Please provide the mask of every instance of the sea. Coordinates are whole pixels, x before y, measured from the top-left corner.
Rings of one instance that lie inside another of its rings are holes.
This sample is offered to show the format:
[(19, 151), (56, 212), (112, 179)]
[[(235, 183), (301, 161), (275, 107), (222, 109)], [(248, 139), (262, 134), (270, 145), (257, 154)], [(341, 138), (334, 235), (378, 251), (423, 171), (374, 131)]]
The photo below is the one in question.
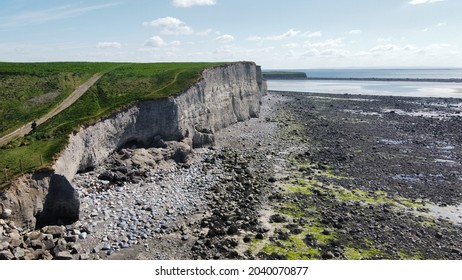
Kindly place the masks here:
[[(355, 69), (314, 69), (292, 70), (277, 70), (280, 71), (288, 71), (305, 72), (311, 80), (268, 80), (268, 89), (280, 91), (311, 92), (341, 94), (383, 95), (388, 96), (436, 97), (443, 97), (462, 98), (462, 83), (458, 82), (450, 82), (446, 81), (440, 82), (431, 81), (427, 82), (419, 81), (371, 81), (366, 79), (432, 79), (444, 80), (457, 79), (462, 80), (462, 68), (401, 69)], [(329, 77), (333, 79), (344, 78), (365, 79), (367, 81), (349, 80), (323, 80)], [(316, 78), (322, 78), (322, 80), (316, 80)]]

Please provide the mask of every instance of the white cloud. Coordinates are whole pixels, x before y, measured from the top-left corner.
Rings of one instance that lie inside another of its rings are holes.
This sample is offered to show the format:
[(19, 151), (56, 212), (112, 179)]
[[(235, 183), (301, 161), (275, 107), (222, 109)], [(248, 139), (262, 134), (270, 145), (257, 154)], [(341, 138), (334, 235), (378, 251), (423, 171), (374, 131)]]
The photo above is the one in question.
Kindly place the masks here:
[(154, 36), (152, 37), (146, 41), (145, 46), (154, 47), (161, 47), (165, 45), (165, 40), (158, 36)]
[(323, 35), (321, 31), (315, 31), (317, 32), (313, 32), (304, 34), (304, 36), (309, 38), (322, 37), (322, 35)]
[(435, 26), (438, 27), (443, 27), (447, 26), (447, 23), (446, 22), (443, 22), (439, 23)]
[(291, 48), (296, 48), (300, 46), (298, 43), (292, 43), (284, 45), (284, 47)]
[(2, 22), (0, 22), (0, 28), (34, 25), (41, 24), (47, 22), (54, 21), (67, 18), (76, 17), (92, 11), (99, 10), (111, 7), (118, 5), (118, 3), (113, 3), (109, 4), (105, 4), (88, 6), (66, 5), (43, 10), (28, 11), (6, 17), (2, 18)]
[(425, 28), (420, 31), (422, 32), (428, 32), (429, 30), (429, 28)]
[(270, 36), (266, 39), (271, 40), (272, 40), (276, 41), (285, 39), (294, 37), (300, 33), (300, 31), (295, 31), (297, 30), (290, 29), (289, 31), (285, 32), (285, 33), (280, 35)]
[(446, 0), (412, 0), (408, 2), (409, 4), (414, 5), (427, 4), (431, 3), (442, 2)]
[(118, 42), (99, 42), (96, 47), (102, 49), (111, 49), (109, 48), (120, 49), (122, 46), (122, 44)]
[(208, 29), (203, 31), (197, 32), (194, 34), (201, 36), (206, 36), (210, 34), (210, 33), (214, 30), (210, 28)]
[(161, 29), (161, 34), (166, 35), (187, 35), (192, 34), (195, 32), (194, 31), (191, 27), (187, 26), (184, 22), (177, 18), (171, 17), (163, 17), (165, 18), (161, 18), (148, 22), (143, 22), (143, 25), (156, 27)]
[(216, 0), (172, 0), (172, 5), (173, 5), (177, 7), (186, 8), (194, 6), (209, 6), (216, 5)]
[(332, 58), (336, 57), (338, 58), (345, 57), (349, 56), (350, 52), (344, 48), (343, 38), (339, 38), (335, 39), (330, 39), (318, 42), (314, 42), (308, 41), (303, 44), (304, 51), (300, 56), (307, 57), (319, 57)]
[(392, 38), (390, 37), (385, 38), (381, 37), (380, 36), (377, 40), (377, 42), (388, 42), (392, 41)]
[(220, 43), (226, 43), (224, 44), (232, 42), (236, 39), (231, 35), (227, 34), (226, 34), (225, 35), (219, 36), (215, 38), (215, 42), (216, 41)]
[(335, 48), (342, 47), (344, 46), (343, 42), (343, 38), (338, 38), (336, 39), (331, 39), (320, 42), (313, 43), (309, 41), (305, 42), (304, 47), (309, 48)]
[(144, 46), (157, 48), (169, 46), (177, 46), (181, 45), (181, 42), (179, 41), (173, 41), (169, 43), (165, 42), (165, 40), (159, 36), (154, 36), (150, 38), (145, 42)]
[(300, 32), (292, 29), (290, 29), (290, 30), (282, 34), (278, 35), (273, 35), (264, 37), (256, 36), (252, 36), (248, 37), (248, 40), (253, 41), (265, 41), (263, 40), (272, 41), (278, 41), (290, 38), (297, 36)]
[(419, 50), (415, 45), (409, 44), (405, 45), (397, 44), (393, 44), (389, 43), (391, 44), (386, 44), (378, 45), (369, 50), (372, 53), (388, 53), (405, 51), (408, 52), (418, 51)]
[(355, 30), (351, 30), (346, 32), (346, 34), (353, 35), (359, 35), (363, 32), (361, 30), (357, 30), (357, 29)]

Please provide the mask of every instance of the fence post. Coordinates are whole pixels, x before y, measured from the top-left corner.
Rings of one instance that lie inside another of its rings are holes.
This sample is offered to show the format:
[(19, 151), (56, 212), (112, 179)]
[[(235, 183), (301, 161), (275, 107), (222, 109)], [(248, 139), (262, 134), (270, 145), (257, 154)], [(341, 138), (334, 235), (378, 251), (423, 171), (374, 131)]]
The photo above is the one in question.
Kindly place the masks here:
[(23, 162), (21, 158), (20, 161), (20, 171), (23, 172)]
[(9, 182), (7, 170), (7, 168), (4, 169), (6, 181)]
[(43, 165), (43, 157), (44, 156), (40, 155), (40, 161), (42, 167)]

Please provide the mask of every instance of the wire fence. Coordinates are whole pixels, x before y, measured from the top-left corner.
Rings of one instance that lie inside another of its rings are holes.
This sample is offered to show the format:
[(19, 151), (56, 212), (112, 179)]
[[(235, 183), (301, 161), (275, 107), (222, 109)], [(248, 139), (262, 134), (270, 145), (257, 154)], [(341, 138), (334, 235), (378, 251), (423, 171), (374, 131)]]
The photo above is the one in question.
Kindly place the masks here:
[(44, 166), (44, 159), (42, 155), (37, 156), (35, 155), (28, 158), (23, 158), (12, 161), (6, 162), (0, 162), (0, 184), (1, 186), (9, 184), (16, 177), (21, 174), (29, 172), (34, 171)]

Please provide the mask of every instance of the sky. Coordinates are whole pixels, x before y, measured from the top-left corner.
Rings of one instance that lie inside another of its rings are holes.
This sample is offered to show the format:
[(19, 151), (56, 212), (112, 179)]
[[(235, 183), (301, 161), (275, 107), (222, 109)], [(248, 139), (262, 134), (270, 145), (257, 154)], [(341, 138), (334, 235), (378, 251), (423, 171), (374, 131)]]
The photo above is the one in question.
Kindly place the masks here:
[(59, 0), (0, 0), (0, 61), (34, 62), (39, 61), (120, 61), (134, 62), (197, 61), (253, 61), (267, 69), (345, 68), (350, 67), (462, 67), (462, 0), (243, 0), (83, 0), (77, 1)]

